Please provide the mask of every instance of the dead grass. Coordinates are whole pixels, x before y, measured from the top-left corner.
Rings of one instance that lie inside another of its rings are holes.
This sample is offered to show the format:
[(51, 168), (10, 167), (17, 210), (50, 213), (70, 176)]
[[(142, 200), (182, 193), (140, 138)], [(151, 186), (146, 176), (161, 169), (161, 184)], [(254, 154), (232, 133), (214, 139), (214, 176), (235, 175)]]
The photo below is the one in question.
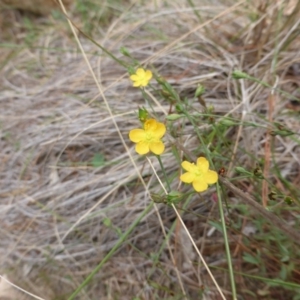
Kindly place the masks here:
[[(21, 1), (15, 0), (1, 0), (0, 3), (0, 9), (10, 10), (13, 9), (17, 9), (42, 15), (46, 15), (50, 13), (54, 9), (59, 7), (56, 1), (48, 0), (25, 0)], [(63, 1), (65, 5), (69, 5), (74, 1), (70, 0), (65, 0)]]
[[(47, 21), (43, 19), (32, 20), (32, 28), (18, 31), (10, 43), (2, 44), (0, 140), (1, 152), (0, 178), (1, 218), (0, 241), (1, 273), (27, 290), (46, 299), (66, 299), (79, 285), (115, 244), (119, 237), (118, 230), (125, 231), (151, 200), (139, 180), (91, 75), (63, 18), (54, 19), (51, 15)], [(277, 92), (270, 98), (270, 89), (250, 80), (234, 81), (230, 76), (234, 69), (242, 70), (257, 78), (299, 97), (299, 37), (294, 34), (299, 22), (299, 5), (293, 10), (286, 8), (282, 1), (275, 1), (264, 6), (262, 1), (253, 4), (230, 1), (203, 1), (196, 7), (205, 25), (201, 26), (198, 16), (185, 1), (149, 1), (145, 4), (115, 1), (112, 5), (116, 17), (104, 28), (94, 26), (93, 38), (119, 58), (123, 58), (118, 49), (124, 45), (135, 59), (146, 62), (173, 85), (182, 97), (192, 97), (198, 82), (206, 87), (205, 102), (214, 107), (215, 116), (228, 115), (244, 123), (249, 122), (258, 126), (235, 126), (223, 135), (229, 145), (217, 166), (228, 169), (227, 177), (235, 176), (234, 166), (240, 166), (252, 170), (256, 162), (269, 161), (270, 167), (266, 174), (278, 194), (289, 195), (297, 201), (300, 183), (299, 167), (300, 161), (299, 138), (266, 135), (269, 126), (268, 113), (272, 107), (272, 122), (277, 122), (299, 134), (300, 130), (298, 103)], [(118, 251), (95, 277), (78, 299), (172, 299), (182, 299), (168, 250), (162, 247), (164, 238), (154, 209), (143, 220)], [(299, 284), (299, 256), (294, 243), (255, 215), (232, 194), (225, 193), (228, 202), (236, 204), (228, 215), (230, 242), (236, 273), (280, 279), (283, 255), (279, 252), (276, 238), (289, 249), (289, 262), (293, 262), (294, 270), (289, 270), (285, 281)], [(131, 87), (126, 70), (115, 62), (89, 41), (81, 37), (84, 49), (100, 83), (116, 122), (150, 191), (159, 193), (161, 189), (149, 165), (134, 154), (134, 148), (128, 140), (128, 132), (139, 124), (136, 115), (137, 107), (145, 104), (140, 91)], [(182, 217), (194, 240), (209, 264), (214, 267), (213, 272), (227, 298), (231, 300), (222, 235), (209, 223), (218, 221), (218, 212), (214, 200), (215, 194), (210, 192), (193, 198)], [(221, 299), (194, 252), (172, 209), (160, 204), (159, 211), (165, 228), (171, 235), (170, 242), (179, 272), (189, 299)], [(236, 274), (236, 282), (241, 299), (254, 299), (265, 292), (267, 299), (292, 299), (297, 293), (279, 286), (271, 287), (262, 280)], [(298, 226), (299, 213), (296, 206), (288, 207), (281, 202), (271, 209), (293, 226)], [(190, 149), (195, 149), (198, 142), (193, 133), (193, 127), (187, 123), (181, 142)], [(235, 184), (259, 199), (261, 195), (260, 186), (248, 180), (241, 180)], [(177, 160), (168, 151), (161, 158), (170, 175), (178, 171)], [(259, 252), (265, 265), (265, 274), (261, 273), (260, 266), (244, 261), (245, 252), (253, 256)], [(154, 109), (159, 117), (169, 110), (169, 104), (154, 94), (160, 104)], [(104, 160), (103, 165), (95, 168), (92, 161), (100, 153)], [(69, 13), (75, 23), (82, 27), (80, 15), (74, 11)], [(272, 143), (272, 153), (266, 153), (266, 139)], [(14, 25), (21, 28), (24, 24), (22, 18)], [(170, 139), (166, 148), (170, 151), (173, 144)], [(159, 164), (152, 158), (155, 169), (159, 170)], [(33, 32), (34, 36), (26, 43), (26, 37)], [(108, 219), (113, 226), (104, 226)], [(273, 238), (266, 235), (275, 230)], [(280, 18), (281, 6), (284, 13)]]

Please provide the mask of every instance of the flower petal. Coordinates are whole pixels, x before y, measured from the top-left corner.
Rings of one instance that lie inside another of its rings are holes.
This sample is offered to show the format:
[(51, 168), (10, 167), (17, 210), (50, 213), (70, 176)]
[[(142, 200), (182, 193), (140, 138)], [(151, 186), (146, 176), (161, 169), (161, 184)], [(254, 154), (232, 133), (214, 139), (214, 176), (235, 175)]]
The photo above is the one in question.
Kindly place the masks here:
[(208, 186), (208, 185), (205, 181), (201, 180), (194, 180), (193, 182), (193, 186), (196, 191), (199, 192), (203, 192), (203, 191), (207, 190)]
[(206, 182), (209, 184), (213, 184), (217, 182), (218, 180), (218, 173), (214, 171), (210, 170), (209, 169), (205, 176)]
[(153, 76), (151, 71), (150, 70), (146, 70), (145, 75), (145, 79), (149, 81), (150, 81), (150, 80), (152, 77)]
[(148, 85), (148, 80), (144, 79), (143, 78), (140, 82), (140, 86), (144, 87)]
[(154, 135), (157, 139), (161, 139), (164, 135), (166, 131), (166, 127), (163, 123), (157, 122), (156, 127), (156, 128), (153, 133)]
[(135, 149), (138, 154), (143, 155), (148, 153), (149, 151), (149, 144), (143, 141), (138, 143), (137, 142)]
[(205, 173), (207, 172), (209, 168), (209, 164), (208, 160), (204, 157), (199, 157), (197, 160), (197, 165), (198, 169), (202, 172), (200, 173)]
[(185, 173), (180, 176), (180, 180), (185, 183), (192, 183), (195, 177), (195, 175), (193, 173), (187, 172)]
[(164, 151), (165, 147), (162, 141), (158, 141), (150, 143), (150, 146), (149, 144), (150, 149), (153, 153), (157, 155), (161, 155)]
[(150, 119), (148, 120), (144, 123), (144, 127), (145, 131), (155, 131), (157, 127), (157, 121), (154, 119)]
[(134, 129), (129, 132), (129, 138), (132, 142), (137, 143), (138, 143), (144, 140), (145, 138), (145, 134), (146, 134), (144, 130), (142, 129)]
[(130, 76), (130, 78), (132, 81), (136, 81), (139, 80), (139, 76), (138, 76), (135, 74), (134, 74)]
[(136, 87), (144, 87), (148, 85), (150, 80), (152, 77), (153, 76), (151, 71), (149, 70), (145, 70), (142, 68), (138, 68), (136, 71), (136, 73), (131, 75), (130, 78), (133, 82), (133, 86)]
[(182, 168), (187, 171), (193, 173), (195, 173), (195, 166), (194, 164), (187, 161), (183, 161), (181, 164)]
[(145, 72), (143, 68), (138, 68), (136, 71), (136, 75), (139, 77), (144, 77), (145, 76)]

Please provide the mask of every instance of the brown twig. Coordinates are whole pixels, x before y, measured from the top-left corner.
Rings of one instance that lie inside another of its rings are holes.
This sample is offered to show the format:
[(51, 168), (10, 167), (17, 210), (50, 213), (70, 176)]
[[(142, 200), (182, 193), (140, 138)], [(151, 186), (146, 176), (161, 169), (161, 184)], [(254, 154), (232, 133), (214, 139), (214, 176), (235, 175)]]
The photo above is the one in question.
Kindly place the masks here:
[(268, 98), (268, 115), (269, 127), (266, 134), (265, 149), (264, 148), (265, 155), (264, 168), (263, 173), (265, 180), (263, 180), (262, 185), (262, 203), (265, 208), (267, 207), (269, 189), (268, 188), (268, 183), (266, 179), (268, 178), (269, 174), (270, 165), (271, 149), (270, 142), (271, 134), (270, 136), (271, 128), (271, 124), (273, 119), (272, 117), (274, 109), (274, 97), (273, 93), (271, 93)]

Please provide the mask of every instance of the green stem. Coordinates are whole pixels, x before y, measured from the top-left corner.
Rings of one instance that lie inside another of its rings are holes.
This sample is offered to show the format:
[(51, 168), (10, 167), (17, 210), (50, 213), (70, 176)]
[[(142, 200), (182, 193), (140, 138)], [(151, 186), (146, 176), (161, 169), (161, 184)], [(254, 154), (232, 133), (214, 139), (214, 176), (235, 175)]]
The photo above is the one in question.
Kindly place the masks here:
[(94, 44), (100, 48), (101, 50), (118, 63), (126, 68), (130, 67), (129, 66), (127, 63), (119, 59), (110, 52), (104, 47), (100, 44), (98, 43), (91, 37), (80, 29), (69, 17), (69, 16), (64, 13), (64, 14), (67, 19), (80, 33)]
[(222, 199), (220, 189), (220, 187), (218, 183), (217, 184), (218, 204), (221, 220), (223, 232), (224, 239), (225, 245), (226, 254), (228, 266), (229, 275), (231, 284), (232, 295), (234, 300), (238, 299), (237, 298), (235, 283), (234, 274), (232, 264), (231, 256), (230, 251), (228, 238), (226, 228), (225, 218), (224, 215)]
[(156, 156), (159, 162), (161, 168), (163, 172), (167, 186), (168, 190), (169, 193), (171, 191), (170, 182), (169, 184), (168, 178), (166, 174), (166, 172), (161, 160), (160, 156), (158, 155)]
[(102, 267), (111, 257), (123, 243), (129, 235), (143, 218), (150, 210), (153, 206), (153, 202), (151, 202), (144, 210), (140, 216), (134, 221), (125, 233), (121, 236), (116, 244), (95, 268), (86, 278), (73, 293), (67, 300), (71, 300), (75, 298), (78, 294), (92, 279), (99, 271)]
[[(233, 270), (231, 258), (229, 244), (228, 239), (224, 214), (222, 200), (219, 184), (217, 182), (218, 205), (221, 219), (221, 221), (225, 245), (226, 255), (228, 264), (229, 274), (230, 279), (233, 298), (234, 300), (238, 299), (237, 298), (235, 283)], [(196, 125), (193, 120), (185, 110), (183, 112), (192, 124), (196, 130), (195, 130), (198, 137), (202, 144), (204, 145), (204, 143), (201, 135), (196, 126)], [(203, 151), (204, 151), (207, 157), (210, 164), (211, 165), (213, 165), (210, 156), (210, 151), (209, 149), (204, 147)]]
[(258, 79), (254, 77), (249, 75), (246, 73), (238, 71), (235, 72), (241, 72), (239, 73), (243, 75), (238, 78), (239, 79), (243, 78), (251, 80), (263, 86), (268, 88), (273, 89), (278, 92), (285, 96), (286, 96), (292, 100), (300, 101), (300, 99), (293, 95), (279, 88), (275, 87), (274, 87), (266, 82)]

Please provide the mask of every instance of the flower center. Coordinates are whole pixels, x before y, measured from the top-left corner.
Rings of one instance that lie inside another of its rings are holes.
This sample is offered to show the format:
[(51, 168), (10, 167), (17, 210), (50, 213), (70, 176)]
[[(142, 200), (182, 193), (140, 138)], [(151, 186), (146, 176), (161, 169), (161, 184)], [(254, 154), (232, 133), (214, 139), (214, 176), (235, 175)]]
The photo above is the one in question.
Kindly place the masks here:
[(152, 133), (150, 132), (146, 132), (145, 139), (148, 143), (152, 142), (153, 138), (154, 138)]
[(198, 177), (203, 177), (203, 172), (201, 170), (198, 169), (195, 171), (195, 175)]

